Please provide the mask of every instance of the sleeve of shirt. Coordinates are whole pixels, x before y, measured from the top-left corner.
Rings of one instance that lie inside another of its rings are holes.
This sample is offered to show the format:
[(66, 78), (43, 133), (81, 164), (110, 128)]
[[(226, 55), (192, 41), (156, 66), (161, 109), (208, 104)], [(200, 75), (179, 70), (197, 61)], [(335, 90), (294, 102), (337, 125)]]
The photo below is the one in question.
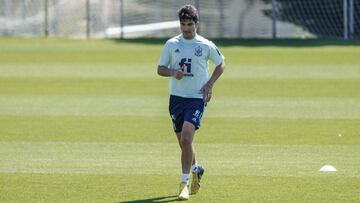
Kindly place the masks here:
[(168, 41), (164, 46), (164, 48), (163, 49), (159, 60), (158, 63), (159, 66), (163, 66), (168, 67), (170, 64), (170, 44)]
[(210, 42), (209, 45), (209, 58), (214, 64), (218, 65), (222, 63), (223, 63), (223, 62), (225, 58), (221, 53), (214, 43)]

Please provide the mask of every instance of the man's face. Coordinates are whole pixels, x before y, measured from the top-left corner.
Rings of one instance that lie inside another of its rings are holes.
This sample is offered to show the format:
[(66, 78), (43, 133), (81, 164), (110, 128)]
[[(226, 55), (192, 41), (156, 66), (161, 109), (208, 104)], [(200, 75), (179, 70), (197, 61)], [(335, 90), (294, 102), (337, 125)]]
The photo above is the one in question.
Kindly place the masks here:
[(193, 39), (195, 37), (196, 31), (198, 24), (199, 23), (196, 23), (192, 20), (185, 19), (187, 20), (180, 21), (180, 28), (184, 38), (187, 39)]

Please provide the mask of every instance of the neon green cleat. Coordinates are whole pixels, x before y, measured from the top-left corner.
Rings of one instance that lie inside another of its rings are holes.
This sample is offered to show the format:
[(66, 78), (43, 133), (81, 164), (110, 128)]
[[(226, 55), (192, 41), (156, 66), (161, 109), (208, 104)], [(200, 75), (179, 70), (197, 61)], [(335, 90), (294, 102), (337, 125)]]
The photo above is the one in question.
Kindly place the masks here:
[(186, 183), (181, 183), (180, 185), (178, 199), (181, 200), (188, 200), (189, 198), (189, 185)]
[(196, 194), (199, 190), (201, 185), (200, 183), (205, 170), (200, 166), (199, 166), (197, 170), (197, 172), (193, 173), (192, 172), (193, 177), (190, 189), (191, 189), (191, 194)]

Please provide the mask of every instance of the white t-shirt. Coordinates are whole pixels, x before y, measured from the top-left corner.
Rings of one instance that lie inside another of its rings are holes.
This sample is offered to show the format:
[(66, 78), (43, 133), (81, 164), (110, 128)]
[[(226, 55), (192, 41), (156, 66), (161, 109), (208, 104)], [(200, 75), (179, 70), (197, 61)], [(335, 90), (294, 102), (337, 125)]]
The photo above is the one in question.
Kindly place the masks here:
[(196, 35), (192, 40), (187, 40), (183, 38), (182, 34), (181, 34), (170, 39), (166, 42), (158, 63), (159, 66), (164, 66), (174, 70), (179, 69), (183, 64), (185, 65), (184, 72), (184, 76), (180, 81), (173, 77), (170, 78), (170, 94), (187, 98), (203, 98), (202, 93), (200, 90), (208, 80), (209, 73), (208, 72), (208, 62), (209, 58), (216, 66), (224, 62), (224, 57), (217, 48), (215, 44), (208, 40), (198, 35)]

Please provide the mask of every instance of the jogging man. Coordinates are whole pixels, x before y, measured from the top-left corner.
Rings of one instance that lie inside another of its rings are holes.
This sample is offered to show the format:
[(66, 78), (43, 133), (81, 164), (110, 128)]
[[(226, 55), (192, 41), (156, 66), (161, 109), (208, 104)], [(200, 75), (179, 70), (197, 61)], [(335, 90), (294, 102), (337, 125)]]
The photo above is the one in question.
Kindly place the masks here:
[[(181, 34), (170, 39), (166, 42), (158, 63), (158, 67), (157, 71), (160, 76), (170, 77), (170, 92), (169, 111), (173, 124), (174, 129), (181, 149), (181, 155), (182, 175), (178, 199), (185, 200), (189, 199), (189, 194), (196, 194), (200, 187), (200, 182), (205, 169), (196, 163), (195, 150), (192, 143), (195, 132), (200, 126), (201, 119), (206, 105), (210, 100), (212, 96), (212, 89), (215, 82), (223, 72), (225, 67), (224, 62), (224, 57), (213, 43), (197, 34), (196, 31), (199, 24), (199, 18), (198, 13), (195, 7), (191, 5), (185, 5), (178, 11), (178, 15), (180, 23)], [(208, 60), (212, 61), (216, 66), (209, 80), (208, 65)], [(189, 190), (189, 186), (190, 170), (193, 176), (191, 185)]]

